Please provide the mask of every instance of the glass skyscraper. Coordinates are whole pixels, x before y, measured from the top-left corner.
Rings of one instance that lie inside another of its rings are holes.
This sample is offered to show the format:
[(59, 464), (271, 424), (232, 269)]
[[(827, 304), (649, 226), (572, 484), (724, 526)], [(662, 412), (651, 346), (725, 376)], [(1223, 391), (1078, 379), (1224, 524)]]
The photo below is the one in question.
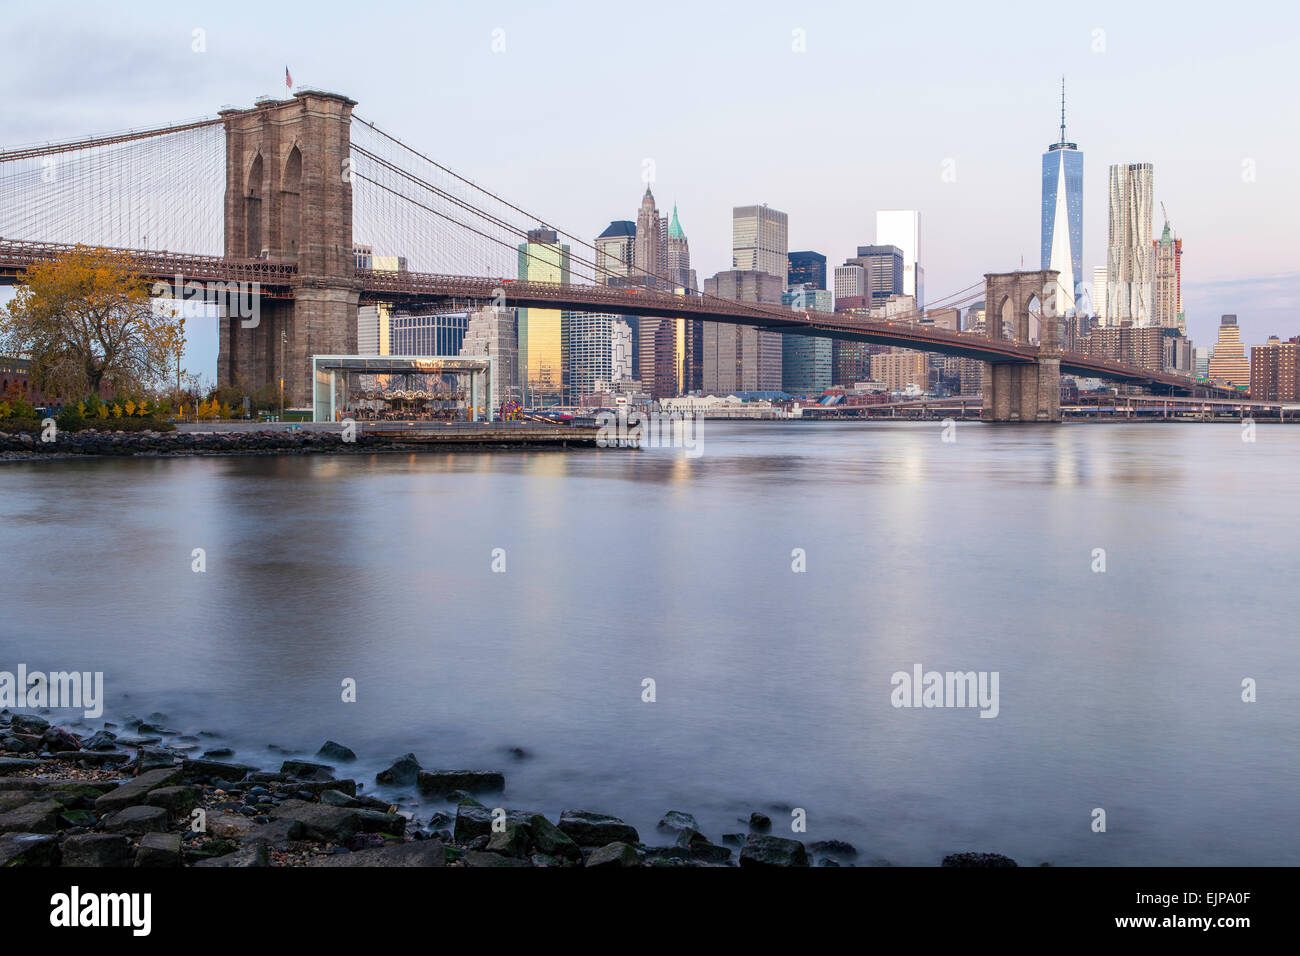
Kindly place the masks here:
[(1057, 312), (1062, 315), (1075, 310), (1083, 279), (1082, 262), (1083, 155), (1076, 144), (1066, 140), (1063, 82), (1062, 89), (1060, 140), (1049, 147), (1042, 157), (1042, 230), (1041, 269), (1058, 271), (1064, 302), (1058, 302)]
[[(518, 356), (525, 405), (531, 407), (563, 403), (565, 399), (566, 346), (561, 311), (553, 309), (524, 308), (518, 310), (519, 349)], [(526, 242), (518, 246), (518, 277), (520, 281), (536, 281), (568, 285), (570, 281), (570, 246), (559, 242), (555, 231), (543, 229), (528, 231)]]
[(826, 256), (814, 251), (798, 251), (789, 253), (788, 286), (793, 287), (807, 283), (817, 289), (826, 289), (827, 272), (826, 267)]

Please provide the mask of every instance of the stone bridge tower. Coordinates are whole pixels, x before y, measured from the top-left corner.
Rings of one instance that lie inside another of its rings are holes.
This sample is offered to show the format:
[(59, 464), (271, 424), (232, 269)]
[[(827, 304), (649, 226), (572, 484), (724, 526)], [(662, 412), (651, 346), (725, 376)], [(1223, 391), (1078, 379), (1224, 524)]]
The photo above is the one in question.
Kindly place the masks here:
[[(303, 91), (286, 100), (262, 100), (252, 108), (222, 110), (226, 134), (225, 257), (258, 258), (297, 265), (292, 300), (261, 299), (259, 322), (247, 328), (240, 318), (221, 317), (217, 384), (236, 384), (252, 392), (285, 377), (286, 405), (303, 408), (311, 403), (310, 361), (313, 354), (355, 354), (358, 290), (352, 239), (352, 186), (349, 172), (351, 111), (356, 101), (334, 93)], [(282, 334), (284, 363), (281, 368)]]
[[(985, 320), (987, 336), (991, 338), (1009, 338), (1020, 343), (1031, 343), (1030, 303), (1036, 299), (1040, 306), (1039, 353), (1036, 362), (985, 363), (982, 420), (997, 422), (1060, 422), (1060, 373), (1061, 345), (1058, 272), (1053, 270), (1000, 274), (986, 274)], [(1010, 303), (1010, 320), (1004, 319), (1004, 307)]]

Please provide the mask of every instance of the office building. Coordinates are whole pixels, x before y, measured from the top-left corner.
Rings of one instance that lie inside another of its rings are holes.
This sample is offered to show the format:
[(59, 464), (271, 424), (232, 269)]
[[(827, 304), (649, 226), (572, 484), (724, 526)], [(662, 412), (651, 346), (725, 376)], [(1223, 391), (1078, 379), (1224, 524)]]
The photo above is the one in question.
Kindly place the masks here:
[(388, 303), (378, 303), (373, 305), (361, 306), (358, 310), (357, 338), (358, 354), (367, 355), (388, 355), (393, 354), (391, 346), (391, 325), (392, 309)]
[(637, 216), (634, 243), (634, 269), (633, 282), (651, 288), (659, 288), (665, 285), (666, 264), (664, 260), (666, 249), (663, 221), (660, 216), (651, 191), (647, 185)]
[(1181, 297), (1181, 273), (1182, 239), (1174, 236), (1166, 219), (1161, 238), (1154, 243), (1154, 265), (1153, 292), (1154, 324), (1168, 328), (1176, 328), (1185, 331), (1186, 327)]
[(595, 243), (597, 268), (595, 278), (596, 283), (602, 285), (616, 284), (615, 280), (626, 280), (631, 276), (635, 257), (636, 223), (626, 220), (615, 220), (596, 238)]
[[(563, 317), (560, 310), (528, 308), (518, 310), (519, 334), (519, 362), (524, 406), (533, 407), (564, 403), (565, 398), (565, 342)], [(518, 280), (566, 284), (570, 282), (570, 246), (560, 243), (554, 230), (536, 229), (528, 231), (526, 241), (518, 247)]]
[(809, 285), (817, 289), (827, 290), (827, 278), (826, 257), (814, 251), (789, 252), (788, 286)]
[[(630, 329), (615, 315), (565, 311), (561, 314), (565, 340), (565, 404), (576, 405), (594, 392), (598, 381), (612, 381), (630, 376)], [(616, 371), (615, 360), (620, 351), (626, 357), (627, 367)]]
[(671, 220), (667, 225), (665, 232), (665, 261), (667, 278), (673, 287), (692, 291), (696, 290), (696, 278), (690, 264), (689, 242), (679, 222), (677, 207), (674, 202)]
[[(866, 268), (859, 264), (848, 264), (834, 269), (833, 280), (833, 289), (836, 308), (847, 307), (866, 307), (868, 295), (868, 284)], [(841, 300), (845, 300), (846, 306), (839, 305)]]
[(778, 278), (784, 287), (788, 280), (789, 269), (788, 250), (788, 217), (786, 213), (771, 208), (765, 204), (733, 208), (733, 270), (764, 273)]
[(391, 328), (391, 353), (377, 353), (414, 356), (425, 355), (456, 356), (461, 354), (462, 343), (469, 323), (469, 312), (449, 312), (415, 315), (408, 312), (394, 312), (389, 321)]
[(488, 308), (471, 313), (459, 354), (466, 356), (487, 356), (493, 360), (490, 401), (491, 407), (498, 409), (506, 402), (522, 402), (522, 392), (520, 383), (518, 317), (517, 310)]
[[(701, 386), (706, 394), (724, 395), (742, 391), (779, 391), (782, 386), (782, 334), (749, 326), (705, 321), (702, 325)], [(778, 276), (757, 271), (734, 270), (720, 273), (704, 281), (704, 294), (732, 300), (770, 304), (780, 308), (785, 284), (785, 272)]]
[[(863, 290), (853, 295), (837, 295), (837, 298), (853, 299), (861, 297), (865, 300), (863, 304), (868, 308), (880, 305), (891, 296), (904, 294), (905, 260), (903, 250), (893, 245), (858, 246), (856, 256), (846, 260), (843, 266), (836, 270), (836, 275), (842, 269), (860, 268), (863, 273), (860, 281), (855, 273), (846, 273), (844, 287), (846, 291), (859, 287)], [(858, 307), (856, 302), (851, 307)]]
[(1066, 141), (1064, 79), (1062, 82), (1060, 137), (1042, 156), (1042, 187), (1041, 270), (1057, 270), (1059, 286), (1056, 314), (1067, 315), (1075, 311), (1083, 279), (1082, 256), (1083, 214), (1083, 155), (1075, 143)]
[[(791, 395), (820, 396), (832, 383), (833, 344), (831, 339), (796, 334), (782, 333), (782, 388)], [(793, 284), (783, 295), (783, 303), (795, 311), (833, 312), (833, 296), (831, 292), (817, 286), (812, 282)]]
[(1089, 299), (1089, 311), (1096, 316), (1100, 324), (1107, 325), (1107, 305), (1109, 297), (1107, 290), (1107, 266), (1094, 266), (1092, 276), (1092, 284)]
[(1216, 343), (1208, 367), (1208, 379), (1215, 384), (1225, 386), (1248, 387), (1250, 382), (1250, 363), (1240, 339), (1240, 331), (1235, 313), (1222, 315)]
[(1208, 379), (1210, 357), (1212, 350), (1207, 347), (1199, 347), (1195, 349), (1194, 363), (1195, 361), (1195, 378), (1198, 380), (1204, 380)]

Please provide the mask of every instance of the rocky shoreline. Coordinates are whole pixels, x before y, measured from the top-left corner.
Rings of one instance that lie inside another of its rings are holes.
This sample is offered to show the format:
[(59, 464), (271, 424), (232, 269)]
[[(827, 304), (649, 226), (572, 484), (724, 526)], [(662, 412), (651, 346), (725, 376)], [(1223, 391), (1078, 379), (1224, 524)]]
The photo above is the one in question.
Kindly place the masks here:
[(595, 445), (595, 433), (565, 432), (557, 426), (554, 436), (512, 436), (506, 433), (463, 434), (424, 438), (369, 434), (359, 428), (352, 440), (345, 441), (339, 432), (308, 430), (249, 430), (209, 432), (99, 431), (60, 432), (53, 442), (42, 442), (37, 434), (0, 432), (0, 460), (24, 460), (97, 457), (294, 454), (411, 452), (431, 450), (446, 451), (450, 444), (459, 449), (479, 447), (506, 448), (518, 447)]
[[(860, 853), (850, 844), (835, 840), (808, 843), (771, 834), (772, 820), (758, 811), (715, 844), (702, 833), (691, 813), (667, 811), (656, 826), (658, 842), (648, 844), (634, 827), (613, 816), (581, 809), (564, 810), (555, 822), (538, 812), (504, 807), (493, 798), (505, 790), (505, 774), (499, 771), (425, 769), (410, 752), (376, 775), (375, 784), (410, 789), (447, 807), (425, 818), (365, 792), (365, 783), (335, 773), (357, 757), (348, 747), (328, 740), (310, 760), (291, 756), (272, 771), (233, 761), (229, 747), (203, 747), (203, 735), (168, 730), (164, 714), (128, 719), (81, 736), (34, 714), (15, 714), (0, 710), (0, 866), (198, 867), (343, 866), (553, 867), (717, 866), (778, 867), (856, 865)], [(999, 854), (959, 853), (944, 857), (942, 866), (1016, 866), (1015, 862)]]

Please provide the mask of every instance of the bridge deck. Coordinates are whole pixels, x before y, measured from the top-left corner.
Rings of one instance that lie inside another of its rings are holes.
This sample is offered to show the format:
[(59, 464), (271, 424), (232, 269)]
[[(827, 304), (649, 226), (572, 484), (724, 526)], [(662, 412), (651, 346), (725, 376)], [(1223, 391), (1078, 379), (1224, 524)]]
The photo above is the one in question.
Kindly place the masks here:
[[(1033, 363), (1041, 357), (1038, 346), (906, 322), (875, 319), (849, 314), (802, 310), (695, 295), (677, 295), (659, 291), (515, 281), (503, 278), (356, 270), (354, 281), (362, 299), (434, 305), (460, 300), (490, 301), (503, 295), (510, 306), (670, 318), (682, 318), (752, 325), (779, 332), (890, 345), (997, 363)], [(232, 282), (255, 284), (258, 294), (279, 298), (291, 297), (301, 278), (295, 264), (261, 259), (243, 259), (126, 249), (143, 276), (163, 281)], [(1227, 390), (1200, 385), (1187, 378), (1067, 351), (1060, 354), (1062, 373), (1109, 379), (1171, 390), (1229, 395)], [(74, 246), (0, 239), (0, 281), (16, 282), (31, 264), (69, 252)]]

